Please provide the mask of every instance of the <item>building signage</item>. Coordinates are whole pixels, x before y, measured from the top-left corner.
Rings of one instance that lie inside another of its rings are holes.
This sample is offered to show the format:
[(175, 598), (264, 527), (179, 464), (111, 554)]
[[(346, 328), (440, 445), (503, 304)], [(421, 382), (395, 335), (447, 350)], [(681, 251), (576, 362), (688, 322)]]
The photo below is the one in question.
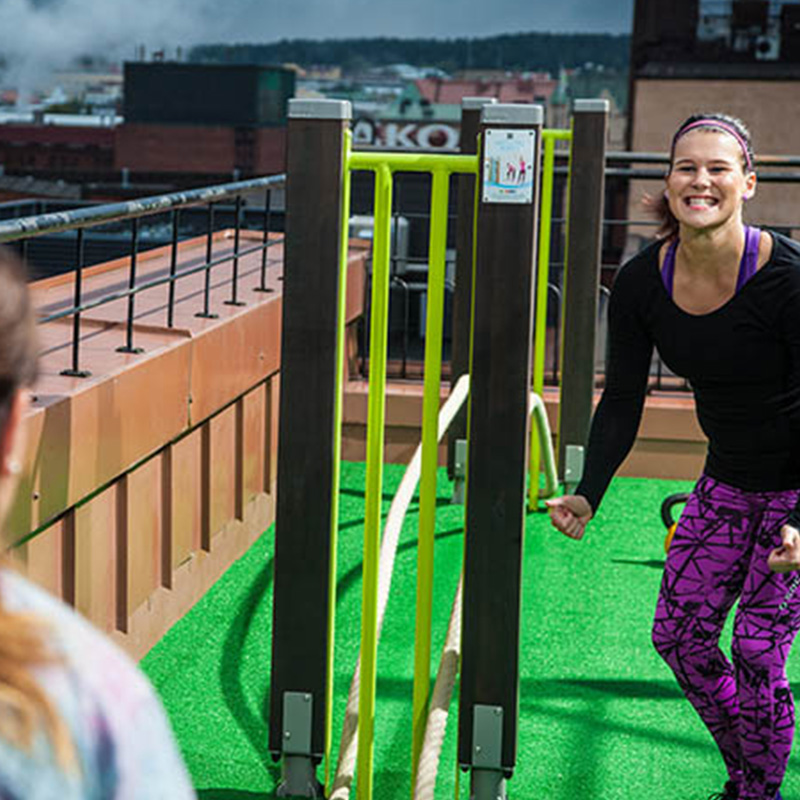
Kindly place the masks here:
[(380, 147), (410, 149), (440, 149), (444, 151), (457, 151), (459, 146), (460, 125), (453, 123), (447, 123), (424, 121), (385, 121), (360, 118), (353, 122), (353, 139), (355, 144), (368, 144)]
[(492, 203), (515, 203), (520, 204), (533, 203), (533, 174), (535, 131), (514, 129), (491, 129), (486, 131), (483, 164), (483, 202)]

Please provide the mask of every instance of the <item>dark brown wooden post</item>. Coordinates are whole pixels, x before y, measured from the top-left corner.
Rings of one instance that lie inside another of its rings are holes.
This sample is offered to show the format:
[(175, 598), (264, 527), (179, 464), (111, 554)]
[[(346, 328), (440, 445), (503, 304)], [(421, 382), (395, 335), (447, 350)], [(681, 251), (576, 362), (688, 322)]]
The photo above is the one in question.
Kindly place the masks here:
[(331, 514), (334, 473), (335, 409), (337, 320), (340, 268), (339, 259), (343, 209), (344, 138), (351, 115), (350, 102), (323, 100), (293, 100), (289, 102), (286, 204), (286, 232), (281, 353), (281, 372), (274, 572), (274, 585), (269, 744), (271, 753), (282, 756), (284, 780), (278, 796), (321, 797), (314, 768), (325, 752), (325, 730), (328, 665), (331, 564), (332, 551)]
[[(451, 350), (451, 389), (460, 377), (469, 372), (469, 358), (473, 270), (473, 255), (475, 211), (475, 176), (463, 174), (458, 176), (457, 193), (455, 285), (453, 303)], [(462, 99), (461, 125), (459, 149), (461, 154), (476, 154), (481, 110), (484, 106), (496, 103), (496, 98), (466, 97)], [(448, 438), (448, 473), (451, 480), (455, 477), (455, 444), (457, 440), (465, 440), (467, 415), (465, 406), (451, 423)]]
[[(505, 779), (514, 769), (516, 757), (519, 675), (519, 638), (522, 555), (531, 374), (540, 149), (543, 114), (541, 105), (488, 105), (482, 110), (480, 200), (477, 224), (477, 248), (471, 388), (462, 635), (463, 645), (459, 724), (459, 763), (472, 771), (472, 797), (476, 800), (505, 798)], [(519, 155), (502, 156), (504, 147), (511, 147), (519, 134), (531, 145), (523, 167)], [(527, 197), (513, 186), (521, 180), (533, 182)]]
[(609, 101), (600, 99), (575, 100), (569, 188), (568, 237), (564, 272), (561, 383), (558, 434), (559, 478), (565, 482), (568, 492), (580, 480), (582, 469), (582, 453), (587, 441), (592, 411), (595, 370), (595, 347), (600, 269), (601, 264), (605, 158)]

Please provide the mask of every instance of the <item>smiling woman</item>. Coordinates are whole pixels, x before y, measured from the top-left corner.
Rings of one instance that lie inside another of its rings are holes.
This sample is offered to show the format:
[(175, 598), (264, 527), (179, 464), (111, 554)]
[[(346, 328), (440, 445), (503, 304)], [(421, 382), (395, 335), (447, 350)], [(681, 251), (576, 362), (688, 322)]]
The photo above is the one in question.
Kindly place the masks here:
[[(800, 626), (800, 594), (790, 572), (800, 569), (800, 271), (800, 245), (778, 234), (743, 225), (742, 206), (757, 190), (749, 132), (739, 120), (720, 114), (703, 114), (688, 118), (673, 136), (664, 196), (654, 207), (662, 221), (661, 238), (627, 263), (617, 276), (609, 306), (609, 344), (605, 389), (591, 427), (584, 476), (575, 493), (549, 502), (552, 522), (560, 532), (579, 540), (600, 503), (613, 474), (629, 452), (638, 429), (654, 346), (674, 373), (688, 378), (694, 390), (698, 418), (710, 442), (704, 471), (688, 501), (669, 550), (653, 630), (653, 641), (712, 735), (723, 758), (729, 779), (716, 800), (772, 800), (778, 798), (791, 746), (795, 715), (784, 663)], [(720, 651), (718, 640), (729, 611), (738, 599), (731, 661)]]

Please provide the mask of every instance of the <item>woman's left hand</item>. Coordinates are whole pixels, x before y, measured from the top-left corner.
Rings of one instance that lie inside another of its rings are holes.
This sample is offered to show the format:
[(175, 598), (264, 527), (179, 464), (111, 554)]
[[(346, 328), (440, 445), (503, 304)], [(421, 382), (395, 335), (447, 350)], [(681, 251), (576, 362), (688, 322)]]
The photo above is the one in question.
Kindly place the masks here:
[(800, 531), (795, 527), (788, 525), (784, 525), (781, 530), (782, 545), (771, 552), (768, 558), (768, 565), (771, 571), (781, 573), (800, 570)]

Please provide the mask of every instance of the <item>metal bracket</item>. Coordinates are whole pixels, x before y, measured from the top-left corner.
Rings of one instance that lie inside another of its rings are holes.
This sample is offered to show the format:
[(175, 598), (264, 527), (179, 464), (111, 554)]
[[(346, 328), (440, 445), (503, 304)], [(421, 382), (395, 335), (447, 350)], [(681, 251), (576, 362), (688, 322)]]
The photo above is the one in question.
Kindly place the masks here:
[(499, 706), (475, 705), (473, 713), (473, 745), (470, 800), (507, 800), (506, 779), (502, 764), (503, 728), (503, 708)]
[(285, 692), (283, 696), (283, 738), (282, 781), (276, 792), (278, 797), (298, 797), (323, 798), (323, 787), (317, 779), (311, 748), (313, 709), (313, 699), (311, 693), (299, 692)]
[(285, 692), (283, 699), (283, 750), (284, 754), (311, 755), (311, 740), (313, 701), (311, 693), (295, 692)]
[(465, 494), (467, 467), (467, 441), (464, 439), (458, 439), (455, 443), (453, 471), (454, 480), (453, 493), (451, 503), (463, 505), (465, 501)]
[(565, 493), (570, 495), (583, 477), (585, 452), (583, 446), (575, 445), (567, 445), (565, 449), (565, 464), (564, 475)]

